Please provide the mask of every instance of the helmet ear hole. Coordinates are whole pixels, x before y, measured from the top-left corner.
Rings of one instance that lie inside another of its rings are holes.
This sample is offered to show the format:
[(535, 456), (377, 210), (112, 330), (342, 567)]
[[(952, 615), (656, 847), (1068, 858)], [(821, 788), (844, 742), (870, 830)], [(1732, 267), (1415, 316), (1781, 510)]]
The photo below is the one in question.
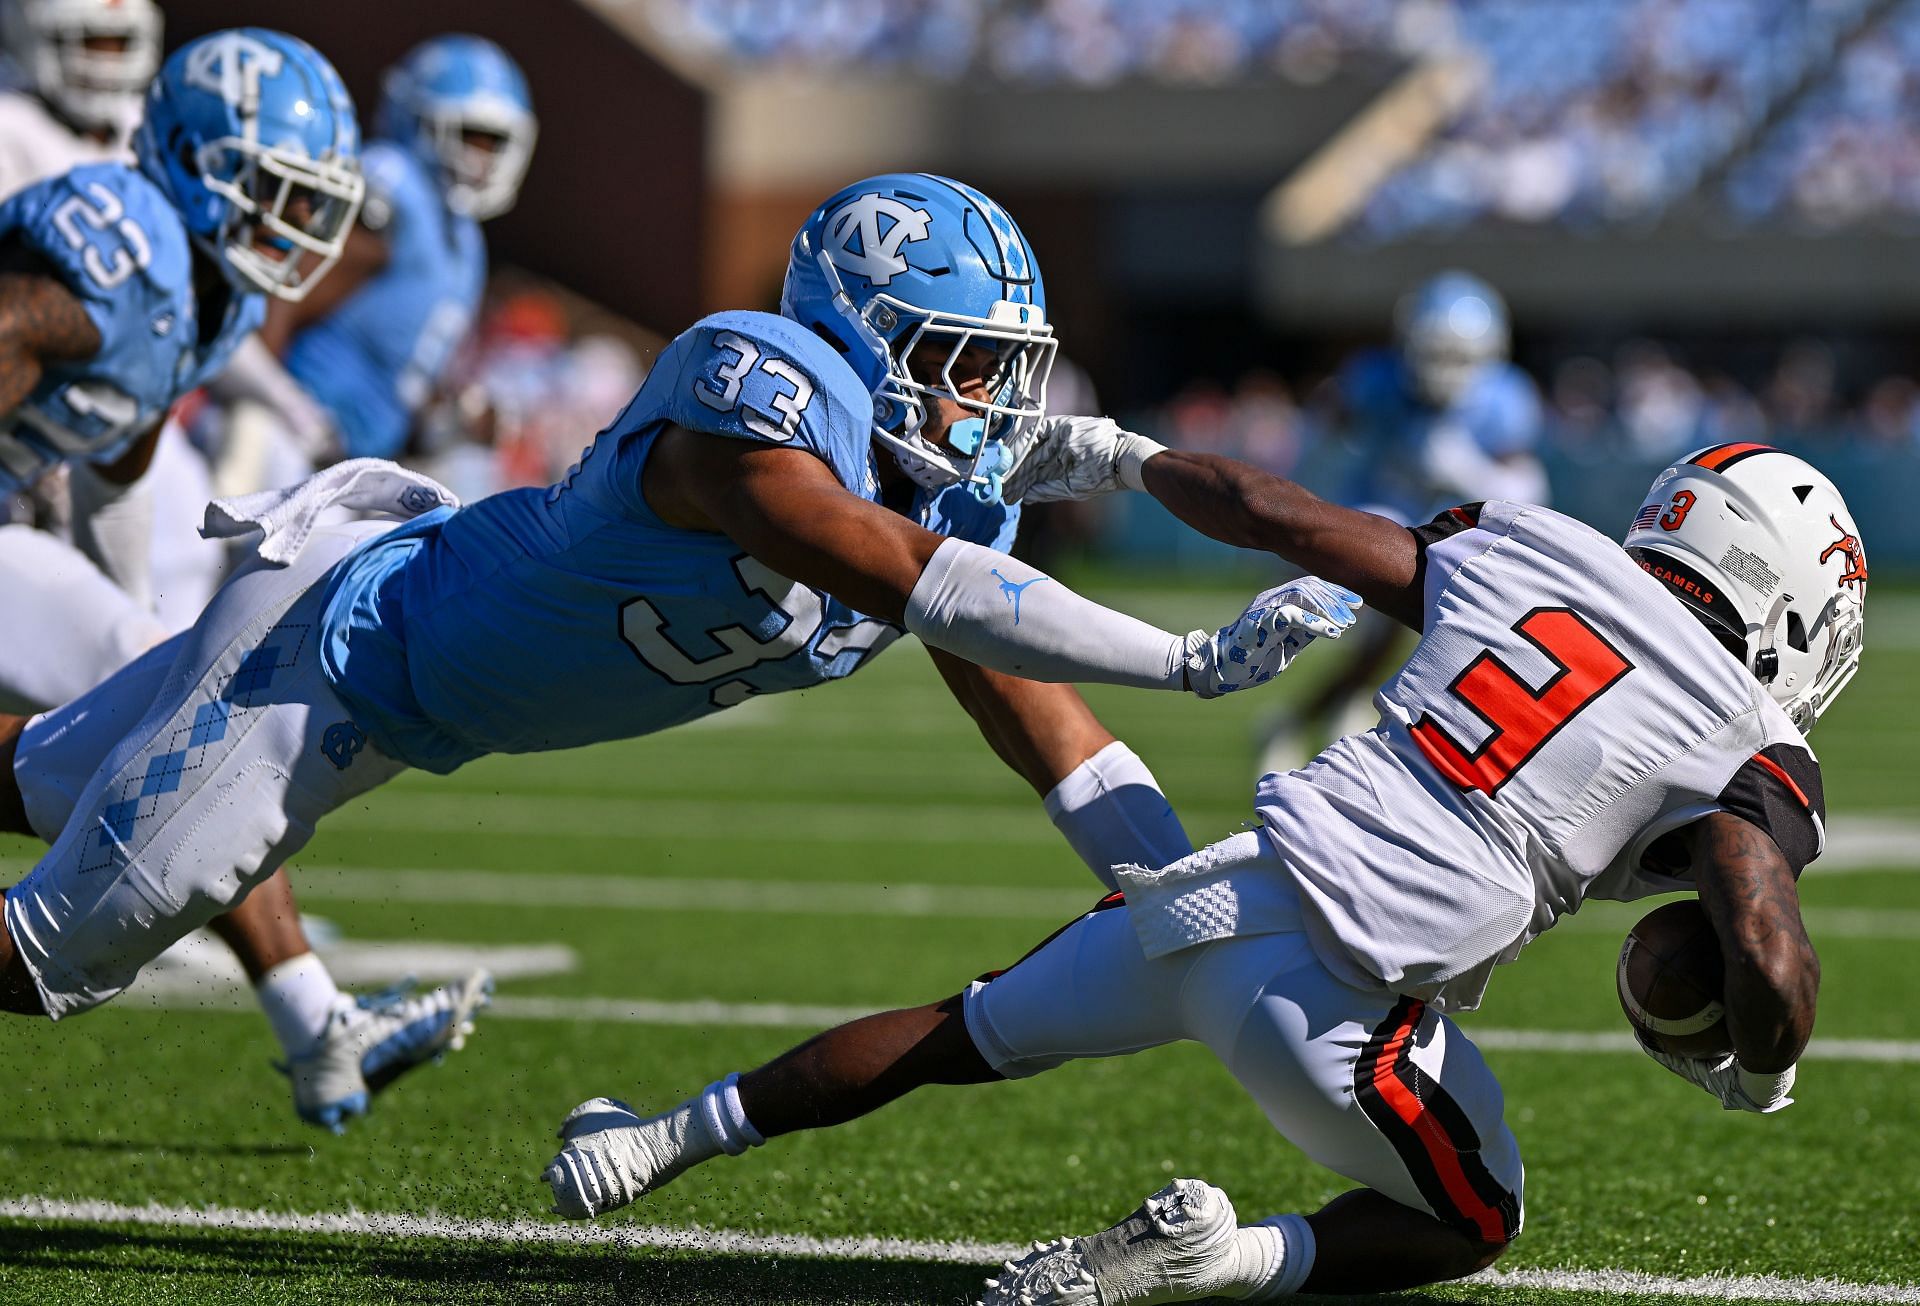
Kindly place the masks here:
[(1799, 613), (1790, 609), (1786, 615), (1787, 641), (1790, 648), (1797, 652), (1807, 652), (1809, 647), (1805, 625)]

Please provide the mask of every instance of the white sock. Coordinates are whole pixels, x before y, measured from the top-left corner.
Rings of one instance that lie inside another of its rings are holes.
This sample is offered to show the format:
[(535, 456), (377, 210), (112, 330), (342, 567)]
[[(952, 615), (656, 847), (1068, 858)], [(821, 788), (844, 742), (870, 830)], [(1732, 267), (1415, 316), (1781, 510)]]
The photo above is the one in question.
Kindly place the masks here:
[(323, 962), (311, 951), (272, 967), (257, 983), (256, 996), (286, 1056), (298, 1057), (313, 1049), (324, 1029), (332, 1008), (344, 998)]
[(1238, 1300), (1269, 1301), (1297, 1293), (1311, 1271), (1315, 1259), (1316, 1243), (1310, 1224), (1300, 1215), (1281, 1215), (1237, 1230), (1236, 1242), (1240, 1255), (1240, 1271), (1236, 1276), (1237, 1288), (1221, 1294)]

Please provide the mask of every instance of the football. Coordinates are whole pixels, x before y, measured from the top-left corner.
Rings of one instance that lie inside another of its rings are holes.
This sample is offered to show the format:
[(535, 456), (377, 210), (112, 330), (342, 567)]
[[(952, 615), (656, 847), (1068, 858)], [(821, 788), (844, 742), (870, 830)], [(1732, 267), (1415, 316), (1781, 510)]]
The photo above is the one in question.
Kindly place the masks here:
[(1617, 967), (1617, 991), (1628, 1020), (1660, 1050), (1676, 1055), (1707, 1058), (1732, 1051), (1723, 1005), (1723, 959), (1714, 929), (1697, 899), (1683, 899), (1662, 905), (1642, 918), (1623, 940)]

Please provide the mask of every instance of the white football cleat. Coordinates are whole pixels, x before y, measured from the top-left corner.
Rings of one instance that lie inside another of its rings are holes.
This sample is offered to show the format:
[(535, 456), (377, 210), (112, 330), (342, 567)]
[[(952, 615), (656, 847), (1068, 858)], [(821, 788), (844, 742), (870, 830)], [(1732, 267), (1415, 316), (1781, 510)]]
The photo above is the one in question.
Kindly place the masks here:
[(1221, 1190), (1200, 1180), (1179, 1179), (1153, 1195), (1132, 1215), (1106, 1231), (1090, 1236), (1035, 1244), (1029, 1254), (1007, 1263), (998, 1276), (989, 1280), (978, 1306), (1116, 1306), (1120, 1303), (1165, 1303), (1203, 1300), (1238, 1282), (1237, 1219), (1231, 1202)]
[(366, 1114), (371, 1098), (407, 1071), (463, 1047), (466, 1037), (473, 1032), (475, 1014), (490, 1002), (494, 981), (486, 970), (476, 970), (464, 979), (414, 995), (412, 981), (340, 1005), (332, 1012), (315, 1048), (280, 1067), (292, 1082), (296, 1110), (301, 1119), (341, 1135), (349, 1118)]
[(616, 1210), (665, 1185), (687, 1169), (722, 1152), (688, 1102), (652, 1118), (641, 1118), (627, 1103), (601, 1096), (578, 1105), (565, 1117), (557, 1134), (566, 1145), (541, 1173), (553, 1192), (555, 1213), (571, 1219), (587, 1219)]

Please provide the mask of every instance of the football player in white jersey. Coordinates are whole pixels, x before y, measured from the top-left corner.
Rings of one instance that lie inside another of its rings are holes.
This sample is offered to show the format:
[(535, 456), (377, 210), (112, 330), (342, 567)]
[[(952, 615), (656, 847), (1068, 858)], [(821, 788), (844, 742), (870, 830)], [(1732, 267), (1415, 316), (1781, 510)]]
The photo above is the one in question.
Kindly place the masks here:
[(131, 134), (139, 119), (140, 100), (160, 64), (162, 17), (153, 0), (11, 0), (0, 9), (0, 36), (20, 86), (0, 92), (0, 195), (10, 194), (38, 180), (63, 173), (78, 164), (127, 157)]
[(1301, 771), (1264, 777), (1255, 800), (1259, 826), (1162, 868), (1118, 867), (1121, 890), (1006, 970), (937, 1003), (856, 1020), (649, 1119), (606, 1097), (583, 1103), (562, 1124), (563, 1149), (544, 1173), (562, 1214), (585, 1218), (626, 1204), (700, 1161), (859, 1116), (922, 1084), (987, 1082), (1188, 1038), (1211, 1047), (1289, 1142), (1359, 1185), (1311, 1215), (1285, 1214), (1242, 1225), (1225, 1193), (1199, 1180), (1178, 1179), (1109, 1231), (1037, 1246), (988, 1283), (986, 1303), (1117, 1303), (1385, 1291), (1466, 1275), (1497, 1259), (1522, 1227), (1522, 1164), (1496, 1079), (1449, 1013), (1477, 1006), (1492, 970), (1586, 899), (1697, 892), (1724, 952), (1731, 1055), (1709, 1060), (1648, 1054), (1729, 1109), (1769, 1114), (1785, 1108), (1812, 1025), (1820, 969), (1799, 913), (1795, 879), (1824, 845), (1821, 773), (1802, 737), (1853, 675), (1860, 657), (1867, 564), (1852, 517), (1828, 478), (1798, 458), (1758, 444), (1710, 447), (1661, 473), (1621, 545), (1560, 513), (1512, 501), (1467, 505), (1415, 529), (1320, 501), (1297, 486), (1219, 456), (1166, 452), (1144, 461), (1144, 487), (1190, 525), (1237, 545), (1269, 549), (1361, 593), (1370, 605), (1421, 635), (1412, 656), (1379, 693), (1380, 724), (1337, 742)]

